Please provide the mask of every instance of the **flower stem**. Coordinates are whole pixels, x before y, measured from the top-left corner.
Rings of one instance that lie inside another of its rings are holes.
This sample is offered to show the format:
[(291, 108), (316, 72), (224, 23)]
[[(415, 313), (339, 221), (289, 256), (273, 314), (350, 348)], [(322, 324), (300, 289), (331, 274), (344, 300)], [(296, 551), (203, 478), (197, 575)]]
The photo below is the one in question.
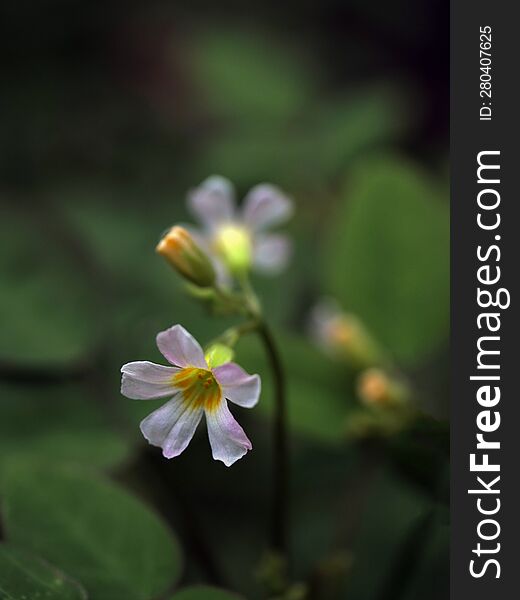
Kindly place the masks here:
[(290, 500), (289, 496), (290, 486), (290, 470), (288, 440), (287, 408), (285, 374), (276, 342), (270, 329), (263, 317), (261, 304), (246, 273), (239, 280), (247, 312), (251, 319), (250, 323), (255, 324), (254, 329), (258, 334), (263, 343), (267, 355), (273, 378), (275, 402), (274, 414), (273, 449), (273, 496), (271, 542), (272, 549), (285, 559), (288, 571), (291, 561), (288, 531), (290, 522)]
[(289, 511), (289, 465), (288, 442), (287, 412), (286, 389), (284, 372), (277, 346), (272, 334), (266, 323), (262, 320), (258, 325), (257, 331), (264, 345), (273, 375), (275, 402), (273, 467), (273, 483), (274, 493), (272, 513), (272, 524), (271, 541), (273, 549), (286, 558), (288, 566), (290, 563), (290, 557), (288, 533), (288, 527), (290, 518)]

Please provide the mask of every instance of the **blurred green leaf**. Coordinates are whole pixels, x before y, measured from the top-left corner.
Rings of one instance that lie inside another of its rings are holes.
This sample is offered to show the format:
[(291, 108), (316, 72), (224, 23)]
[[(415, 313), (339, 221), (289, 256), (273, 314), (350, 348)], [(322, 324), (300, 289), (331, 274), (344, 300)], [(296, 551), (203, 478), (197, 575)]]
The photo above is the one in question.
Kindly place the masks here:
[[(352, 399), (348, 392), (350, 388), (344, 378), (338, 372), (335, 365), (318, 350), (301, 338), (286, 335), (276, 336), (287, 377), (289, 427), (296, 432), (326, 443), (338, 443), (343, 439), (347, 414), (352, 405)], [(250, 372), (259, 373), (262, 378), (262, 392), (259, 404), (259, 410), (269, 416), (273, 415), (274, 401), (272, 381), (272, 375), (267, 362), (264, 348), (259, 341), (251, 336), (240, 341), (237, 347), (237, 361)]]
[[(151, 210), (142, 202), (129, 203), (123, 212), (107, 197), (105, 202), (98, 201), (109, 193), (101, 185), (100, 188), (71, 189), (60, 193), (67, 221), (71, 229), (100, 267), (104, 275), (104, 291), (113, 308), (107, 328), (111, 345), (119, 344), (125, 351), (122, 362), (138, 358), (130, 352), (155, 350), (154, 338), (157, 332), (170, 326), (180, 320), (196, 336), (203, 334), (200, 341), (208, 341), (222, 331), (222, 322), (208, 316), (203, 307), (184, 292), (184, 282), (166, 261), (154, 251), (162, 231), (177, 222), (184, 221), (188, 218), (184, 205), (184, 191), (182, 196), (158, 200)], [(70, 207), (66, 203), (67, 197), (74, 197), (74, 203)]]
[(397, 159), (371, 159), (363, 162), (350, 174), (342, 202), (332, 223), (325, 259), (325, 281), (327, 290), (339, 299), (345, 309), (357, 313), (380, 340), (397, 358), (409, 364), (420, 361), (447, 339), (449, 323), (449, 222), (448, 209), (437, 186), (415, 167)]
[(0, 391), (2, 402), (0, 425), (0, 468), (15, 458), (26, 457), (34, 457), (38, 459), (60, 460), (95, 467), (107, 468), (121, 463), (129, 455), (129, 446), (122, 436), (113, 430), (103, 413), (103, 399), (96, 397), (98, 392), (89, 390), (80, 385), (48, 385), (37, 388), (28, 386), (1, 384)]
[[(182, 209), (183, 198), (166, 202), (164, 197), (148, 200), (148, 206), (143, 202), (143, 198), (134, 189), (134, 197), (128, 189), (113, 190), (109, 182), (100, 183), (76, 182), (75, 185), (66, 186), (55, 194), (55, 200), (73, 234), (97, 263), (104, 277), (103, 282), (107, 287), (106, 292), (117, 291), (122, 283), (128, 284), (126, 290), (136, 294), (143, 291), (161, 293), (174, 286), (167, 284), (176, 280), (176, 274), (164, 264), (164, 260), (155, 254), (155, 247), (162, 233), (185, 213)], [(126, 302), (134, 302), (139, 299), (132, 295), (126, 298)], [(125, 209), (121, 210), (121, 203), (126, 200)], [(169, 279), (164, 275), (170, 273)]]
[(0, 296), (0, 312), (2, 316), (2, 335), (0, 339), (0, 360), (13, 363), (55, 367), (69, 363), (80, 363), (86, 359), (98, 340), (100, 317), (96, 314), (95, 291), (89, 284), (84, 265), (63, 239), (59, 239), (51, 215), (42, 216), (36, 210), (27, 215), (12, 211), (4, 213), (0, 221), (0, 235), (3, 241), (3, 250), (0, 256), (0, 270), (2, 274), (2, 292)]
[(203, 153), (199, 153), (199, 169), (203, 172), (219, 172), (244, 185), (263, 180), (273, 180), (282, 185), (323, 185), (324, 178), (337, 176), (355, 154), (402, 132), (410, 119), (403, 93), (386, 84), (359, 88), (348, 94), (323, 98), (323, 89), (311, 62), (298, 60), (284, 43), (266, 39), (254, 33), (227, 30), (204, 32), (196, 38), (191, 57), (192, 76), (196, 86), (203, 94), (209, 114), (220, 120), (220, 126), (211, 131)]
[(358, 517), (356, 535), (352, 547), (354, 562), (347, 586), (348, 597), (369, 600), (377, 598), (391, 571), (396, 568), (396, 560), (407, 541), (407, 536), (412, 533), (418, 520), (423, 518), (431, 506), (424, 496), (395, 476), (391, 470), (380, 468), (375, 474), (370, 486), (369, 497), (361, 508), (362, 512)]
[(51, 565), (23, 550), (4, 544), (0, 544), (0, 600), (40, 600), (45, 597), (54, 600), (87, 600), (87, 594), (78, 584)]
[(302, 189), (308, 186), (323, 186), (325, 182), (341, 174), (349, 162), (358, 154), (374, 147), (402, 133), (407, 123), (402, 106), (405, 101), (388, 87), (359, 89), (355, 94), (308, 106), (303, 116), (294, 123), (289, 121), (276, 126), (261, 124), (254, 118), (240, 127), (219, 132), (208, 141), (205, 153), (201, 157), (203, 169), (223, 173), (237, 183), (244, 185), (264, 180), (274, 181), (279, 184)]
[(177, 581), (181, 568), (181, 552), (177, 541), (161, 520), (143, 504), (115, 485), (78, 469), (38, 466), (23, 462), (12, 463), (3, 478), (3, 514), (7, 540), (25, 546), (68, 572), (82, 582), (91, 596), (97, 600), (146, 600), (163, 592)]
[(253, 32), (243, 32), (235, 29), (218, 30), (214, 28), (196, 37), (191, 58), (192, 76), (214, 115), (231, 119), (235, 122), (254, 120), (263, 121), (290, 117), (296, 113), (308, 97), (310, 89), (309, 75), (302, 70), (300, 62), (290, 56), (289, 49)]
[(356, 92), (344, 97), (339, 97), (321, 107), (316, 116), (315, 121), (311, 127), (315, 133), (308, 139), (307, 166), (321, 177), (331, 178), (344, 171), (346, 165), (358, 154), (401, 134), (408, 125), (404, 107), (406, 100), (394, 89), (388, 86), (358, 88)]
[(181, 590), (172, 596), (171, 600), (240, 600), (241, 597), (233, 593), (220, 589), (208, 586), (200, 585), (189, 587)]

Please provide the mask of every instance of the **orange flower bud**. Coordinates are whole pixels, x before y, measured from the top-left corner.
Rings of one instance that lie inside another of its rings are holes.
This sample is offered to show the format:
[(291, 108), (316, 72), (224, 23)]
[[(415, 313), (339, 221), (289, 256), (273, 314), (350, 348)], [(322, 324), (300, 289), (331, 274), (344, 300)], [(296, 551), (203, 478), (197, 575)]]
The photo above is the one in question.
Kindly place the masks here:
[(160, 254), (185, 278), (196, 285), (202, 287), (212, 287), (215, 281), (215, 272), (212, 264), (208, 256), (197, 244), (188, 231), (179, 226), (175, 226), (169, 230), (156, 247), (156, 251)]
[(379, 407), (393, 407), (405, 405), (408, 399), (409, 393), (408, 389), (405, 383), (394, 379), (382, 370), (377, 368), (371, 368), (366, 370), (359, 376), (357, 384), (357, 391), (360, 398), (363, 403), (368, 406)]

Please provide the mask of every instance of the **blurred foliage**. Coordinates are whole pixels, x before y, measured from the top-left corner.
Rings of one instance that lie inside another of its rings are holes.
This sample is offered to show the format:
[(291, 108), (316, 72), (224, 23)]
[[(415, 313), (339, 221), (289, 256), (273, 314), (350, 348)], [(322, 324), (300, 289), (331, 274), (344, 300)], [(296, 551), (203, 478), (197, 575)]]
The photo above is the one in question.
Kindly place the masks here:
[(0, 422), (0, 470), (13, 458), (33, 458), (38, 460), (44, 458), (50, 461), (61, 461), (105, 469), (119, 464), (128, 458), (130, 448), (122, 433), (115, 431), (107, 414), (107, 407), (99, 390), (75, 384), (48, 385), (35, 387), (3, 384), (0, 388), (2, 399), (2, 418)]
[(302, 109), (314, 86), (303, 64), (282, 47), (270, 42), (264, 37), (234, 30), (219, 29), (212, 27), (192, 40), (193, 48), (190, 66), (202, 97), (209, 105), (210, 114), (228, 121), (234, 127), (247, 124), (250, 120), (251, 115), (255, 115), (257, 123), (274, 126), (298, 114)]
[(10, 211), (0, 222), (0, 234), (4, 242), (4, 249), (0, 257), (0, 266), (2, 273), (2, 293), (0, 297), (0, 311), (3, 316), (0, 340), (0, 359), (19, 364), (54, 366), (60, 367), (69, 362), (82, 362), (94, 346), (98, 331), (95, 318), (95, 296), (78, 264), (77, 257), (65, 252), (52, 224), (42, 228), (41, 214)]
[[(428, 508), (427, 500), (413, 488), (390, 473), (380, 472), (375, 475), (370, 496), (367, 502), (353, 549), (355, 563), (348, 584), (348, 591), (354, 597), (378, 597), (384, 591), (381, 587), (388, 584), (388, 574), (395, 568), (401, 550), (414, 524)], [(386, 539), (386, 544), (378, 544), (379, 539)]]
[[(295, 433), (300, 433), (325, 443), (338, 443), (344, 438), (346, 431), (346, 416), (353, 403), (352, 393), (341, 376), (328, 359), (307, 341), (297, 337), (285, 336), (279, 339), (288, 375), (288, 407), (290, 424)], [(264, 349), (255, 338), (245, 338), (238, 345), (238, 354), (241, 363), (249, 372), (257, 372), (261, 375), (264, 386), (262, 400), (259, 404), (259, 411), (267, 415), (271, 415), (274, 407), (271, 387), (272, 383)]]
[[(58, 1), (11, 3), (0, 10), (7, 64), (0, 122), (4, 136), (1, 144), (0, 367), (0, 598), (120, 600), (266, 599), (266, 591), (258, 577), (270, 515), (272, 382), (263, 349), (254, 337), (243, 338), (237, 346), (237, 362), (262, 376), (263, 393), (257, 410), (232, 409), (253, 441), (254, 450), (230, 470), (211, 460), (205, 433), (200, 430), (184, 455), (170, 462), (143, 442), (137, 423), (161, 402), (130, 401), (119, 396), (120, 365), (135, 359), (163, 361), (153, 341), (157, 332), (179, 321), (205, 344), (235, 321), (213, 319), (187, 295), (169, 267), (153, 253), (161, 233), (174, 223), (192, 221), (184, 204), (186, 190), (215, 172), (234, 180), (240, 198), (257, 182), (273, 181), (295, 199), (296, 215), (288, 230), (296, 246), (290, 269), (278, 278), (253, 278), (278, 342), (288, 376), (292, 463), (292, 591), (285, 597), (324, 600), (439, 600), (447, 596), (448, 553), (449, 451), (447, 424), (423, 412), (444, 416), (447, 395), (448, 285), (449, 230), (446, 177), (446, 81), (438, 5), (426, 0), (399, 0), (398, 10), (390, 11), (381, 3), (346, 2), (302, 3), (183, 7), (158, 1), (130, 3), (124, 10), (112, 0), (99, 6)], [(308, 335), (309, 312), (325, 294), (362, 320), (391, 357), (391, 364), (414, 390), (410, 419), (368, 409), (357, 398), (355, 368), (326, 356)]]
[(239, 600), (240, 597), (232, 593), (219, 589), (207, 586), (194, 586), (184, 589), (175, 594), (170, 600)]
[(7, 539), (17, 544), (22, 545), (62, 566), (86, 586), (90, 593), (101, 600), (146, 599), (163, 591), (180, 577), (181, 554), (177, 541), (165, 528), (159, 518), (136, 500), (112, 484), (78, 469), (44, 466), (27, 463), (13, 462), (2, 478), (3, 494), (3, 509)]
[(0, 585), (0, 597), (4, 600), (24, 600), (40, 598), (51, 598), (57, 600), (87, 600), (87, 594), (79, 585), (48, 563), (32, 555), (25, 551), (10, 545), (0, 544), (0, 571), (2, 578)]
[(194, 49), (192, 66), (195, 83), (205, 101), (208, 114), (215, 124), (200, 158), (200, 165), (208, 172), (222, 172), (239, 184), (268, 179), (287, 185), (297, 181), (299, 187), (320, 185), (324, 179), (337, 176), (356, 153), (381, 143), (403, 132), (407, 126), (404, 95), (387, 85), (357, 89), (344, 97), (323, 101), (319, 94), (319, 86), (302, 69), (302, 63), (284, 49), (259, 36), (234, 32), (211, 30)]
[(396, 358), (409, 364), (423, 359), (447, 339), (449, 318), (449, 229), (448, 210), (439, 184), (431, 181), (412, 165), (392, 158), (384, 158), (364, 161), (348, 175), (343, 200), (334, 218), (325, 259), (328, 289), (347, 306), (363, 318), (370, 328), (393, 353)]

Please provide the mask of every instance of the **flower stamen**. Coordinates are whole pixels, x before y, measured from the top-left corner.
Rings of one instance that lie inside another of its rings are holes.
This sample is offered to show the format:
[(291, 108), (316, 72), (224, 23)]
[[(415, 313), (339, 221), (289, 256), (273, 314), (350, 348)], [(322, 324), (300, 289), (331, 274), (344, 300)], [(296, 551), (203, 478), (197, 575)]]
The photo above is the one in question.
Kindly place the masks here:
[(187, 367), (178, 372), (172, 379), (173, 385), (180, 390), (184, 401), (189, 408), (193, 409), (202, 408), (210, 412), (217, 409), (222, 399), (222, 392), (220, 386), (211, 371), (192, 367)]

